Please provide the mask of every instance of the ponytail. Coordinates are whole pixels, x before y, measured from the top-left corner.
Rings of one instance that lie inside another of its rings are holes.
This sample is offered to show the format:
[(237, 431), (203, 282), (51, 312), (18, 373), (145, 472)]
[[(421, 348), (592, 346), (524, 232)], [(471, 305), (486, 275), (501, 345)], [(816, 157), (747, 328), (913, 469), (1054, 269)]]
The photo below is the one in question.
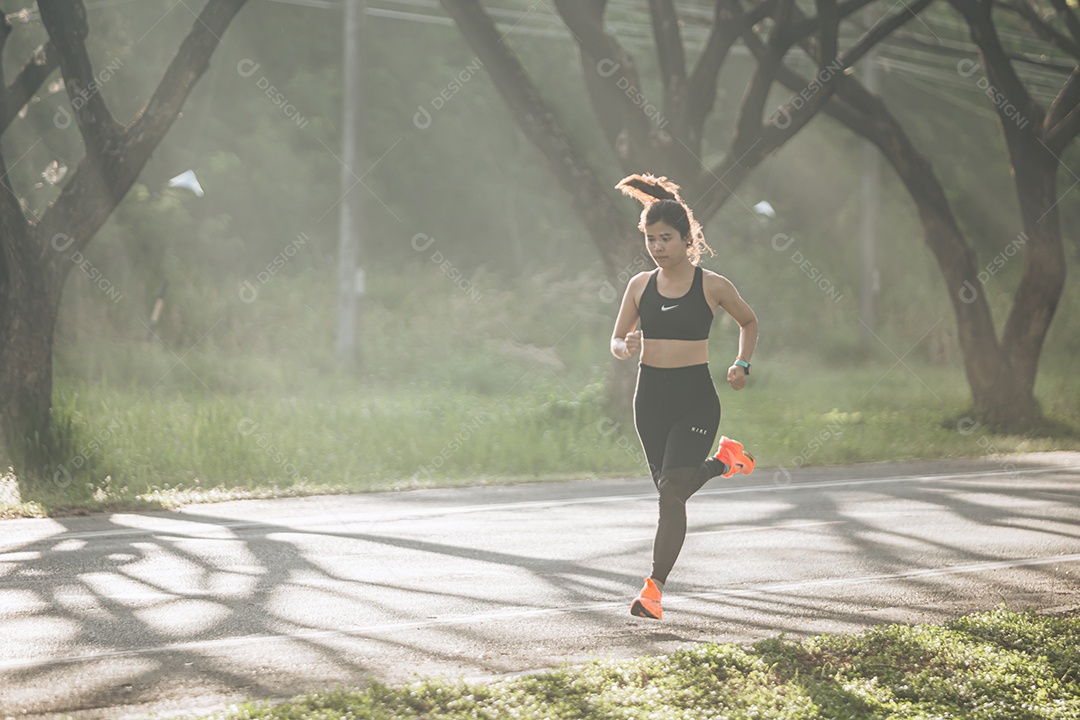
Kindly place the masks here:
[(656, 177), (650, 174), (633, 174), (620, 181), (615, 187), (626, 195), (638, 200), (641, 204), (646, 206), (657, 200), (670, 200), (681, 201), (678, 192), (679, 186), (664, 177)]

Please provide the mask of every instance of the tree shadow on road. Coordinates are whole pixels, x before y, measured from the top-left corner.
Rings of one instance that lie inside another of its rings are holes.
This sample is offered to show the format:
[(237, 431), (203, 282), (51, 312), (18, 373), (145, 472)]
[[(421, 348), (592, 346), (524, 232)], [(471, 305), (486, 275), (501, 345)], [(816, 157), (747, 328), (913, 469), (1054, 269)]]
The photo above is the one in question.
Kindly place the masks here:
[[(1041, 560), (1041, 548), (1054, 539), (1080, 541), (1080, 484), (1061, 484), (1080, 477), (1076, 467), (1050, 467), (1034, 462), (1017, 462), (1004, 472), (1000, 463), (966, 461), (952, 466), (964, 470), (947, 476), (951, 464), (943, 463), (941, 477), (916, 475), (848, 487), (830, 477), (828, 468), (797, 473), (795, 481), (766, 490), (781, 506), (756, 517), (750, 527), (769, 531), (825, 532), (842, 546), (821, 556), (811, 535), (779, 552), (792, 553), (790, 563), (823, 564), (833, 557), (845, 557), (862, 569), (858, 576), (797, 583), (798, 588), (786, 588), (784, 577), (758, 578), (748, 591), (736, 586), (721, 594), (737, 613), (728, 614), (732, 619), (749, 611), (765, 621), (749, 624), (767, 632), (785, 630), (774, 618), (802, 619), (805, 626), (852, 624), (856, 627), (880, 623), (886, 618), (878, 611), (912, 609), (924, 613), (940, 606), (940, 618), (1006, 603), (1021, 610), (1032, 604), (1059, 605), (1077, 601), (1075, 578), (1062, 563)], [(967, 533), (997, 527), (999, 539), (1013, 538), (1027, 549), (1005, 554), (1000, 546), (975, 547), (968, 543)], [(959, 576), (979, 587), (965, 606), (942, 601), (947, 585)], [(714, 501), (728, 505), (732, 516), (742, 501), (760, 502), (761, 495), (713, 489)], [(850, 592), (850, 611), (838, 617), (828, 588), (841, 587)], [(904, 607), (890, 608), (890, 594), (879, 589), (888, 581), (902, 584), (907, 600)], [(881, 518), (894, 513), (875, 509), (899, 501), (900, 516), (912, 519), (902, 523), (880, 522)], [(708, 533), (732, 529), (722, 520), (693, 526), (692, 532)], [(935, 526), (918, 520), (921, 515), (941, 517), (943, 524)], [(708, 594), (710, 589), (694, 586), (686, 592)], [(1011, 579), (998, 571), (1011, 568), (1018, 572)], [(980, 465), (989, 472), (967, 472)]]
[[(517, 568), (562, 586), (583, 617), (597, 614), (587, 603), (596, 599), (585, 580), (627, 585), (627, 576), (543, 556), (477, 548), (463, 535), (459, 544), (377, 531), (378, 520), (366, 523), (370, 531), (347, 532), (330, 529), (339, 499), (325, 498), (329, 521), (278, 524), (272, 521), (240, 521), (193, 512), (126, 514), (51, 519), (44, 537), (1, 549), (0, 590), (15, 593), (20, 611), (15, 618), (0, 616), (0, 625), (33, 628), (53, 647), (42, 648), (27, 634), (0, 659), (0, 684), (18, 690), (8, 701), (16, 712), (59, 713), (179, 699), (191, 691), (202, 695), (243, 693), (243, 697), (278, 697), (340, 684), (359, 685), (371, 678), (402, 681), (423, 670), (495, 673), (522, 670), (519, 647), (485, 657), (484, 645), (508, 645), (498, 625), (505, 602), (481, 585), (457, 582), (447, 586), (447, 576), (394, 578), (409, 556), (423, 555), (464, 560), (498, 568)], [(410, 593), (433, 607), (428, 617), (403, 616), (394, 600)], [(324, 559), (328, 553), (356, 560), (346, 573)], [(564, 656), (538, 654), (539, 668), (559, 663)], [(550, 614), (550, 607), (525, 605), (517, 614)], [(275, 660), (274, 655), (288, 658), (295, 668)], [(155, 571), (164, 564), (171, 572)]]
[[(1063, 481), (1080, 477), (1075, 468), (1018, 468), (1023, 484), (999, 476), (914, 479), (855, 486), (825, 486), (819, 474), (798, 475), (790, 486), (722, 489), (692, 501), (691, 532), (727, 532), (735, 525), (786, 533), (798, 526), (840, 542), (842, 551), (817, 552), (804, 534), (779, 546), (769, 568), (829, 567), (827, 554), (845, 556), (856, 577), (835, 569), (801, 583), (749, 571), (743, 584), (721, 588), (687, 585), (663, 625), (636, 620), (626, 613), (627, 592), (635, 592), (638, 576), (624, 572), (629, 551), (647, 553), (648, 543), (635, 538), (623, 549), (589, 545), (589, 523), (603, 520), (586, 502), (568, 524), (581, 532), (567, 545), (528, 545), (530, 522), (549, 528), (554, 518), (502, 508), (451, 521), (407, 493), (381, 499), (393, 509), (349, 515), (344, 505), (362, 509), (379, 498), (308, 498), (300, 517), (247, 519), (191, 509), (180, 513), (135, 513), (24, 522), (26, 540), (0, 547), (0, 597), (13, 598), (0, 622), (11, 643), (0, 659), (0, 678), (11, 712), (54, 713), (171, 702), (183, 710), (192, 698), (270, 698), (376, 679), (396, 683), (418, 675), (488, 675), (546, 667), (595, 657), (598, 647), (624, 655), (666, 652), (695, 641), (758, 638), (825, 623), (858, 629), (887, 620), (879, 611), (891, 598), (877, 593), (876, 580), (887, 577), (930, 610), (959, 571), (979, 589), (978, 605), (1026, 596), (1032, 584), (1075, 588), (1069, 569), (1049, 563), (1026, 566), (1020, 580), (995, 573), (1001, 550), (972, 548), (920, 524), (885, 524), (872, 508), (891, 502), (936, 513), (959, 525), (1029, 534), (1031, 541), (1080, 538), (1077, 497)], [(558, 623), (557, 641), (519, 630)], [(645, 520), (655, 503), (630, 494), (611, 501), (641, 503)], [(514, 594), (531, 583), (547, 590), (531, 601)], [(780, 507), (753, 515), (762, 498), (781, 499)], [(591, 498), (568, 486), (568, 507)], [(710, 522), (700, 522), (705, 504), (722, 506)], [(510, 497), (528, 497), (530, 487), (506, 490)], [(716, 557), (711, 562), (740, 563), (746, 558)], [(838, 612), (837, 591), (851, 595)]]

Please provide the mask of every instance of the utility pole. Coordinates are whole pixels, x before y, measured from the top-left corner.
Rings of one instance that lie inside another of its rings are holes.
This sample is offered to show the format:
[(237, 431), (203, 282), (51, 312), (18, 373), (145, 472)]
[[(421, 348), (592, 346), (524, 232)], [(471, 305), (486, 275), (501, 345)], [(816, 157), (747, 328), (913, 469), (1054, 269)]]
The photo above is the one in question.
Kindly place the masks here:
[[(878, 149), (868, 140), (862, 140), (859, 228), (860, 246), (859, 330), (862, 344), (868, 346), (873, 343), (876, 330), (876, 300), (880, 290), (880, 275), (877, 263), (877, 230), (880, 201), (880, 157)], [(863, 82), (869, 92), (877, 94), (879, 90), (877, 59), (877, 46), (869, 50), (863, 62)]]
[(361, 193), (354, 188), (362, 174), (361, 111), (362, 85), (361, 51), (363, 18), (365, 13), (364, 0), (344, 0), (342, 150), (342, 164), (341, 185), (343, 195), (339, 209), (338, 311), (337, 356), (349, 366), (357, 362), (357, 342), (362, 312), (361, 302), (364, 291), (364, 274), (361, 262), (361, 240), (359, 231), (361, 218)]

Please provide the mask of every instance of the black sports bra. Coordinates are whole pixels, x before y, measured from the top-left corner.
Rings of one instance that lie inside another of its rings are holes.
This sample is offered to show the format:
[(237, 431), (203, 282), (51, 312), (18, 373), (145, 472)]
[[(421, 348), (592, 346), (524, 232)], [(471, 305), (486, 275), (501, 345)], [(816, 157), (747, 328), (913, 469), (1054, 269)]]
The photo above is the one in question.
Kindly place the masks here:
[(714, 315), (705, 297), (703, 286), (703, 269), (697, 266), (690, 290), (680, 298), (668, 298), (661, 295), (657, 288), (657, 276), (659, 269), (651, 274), (639, 302), (640, 328), (645, 339), (703, 340), (708, 338)]

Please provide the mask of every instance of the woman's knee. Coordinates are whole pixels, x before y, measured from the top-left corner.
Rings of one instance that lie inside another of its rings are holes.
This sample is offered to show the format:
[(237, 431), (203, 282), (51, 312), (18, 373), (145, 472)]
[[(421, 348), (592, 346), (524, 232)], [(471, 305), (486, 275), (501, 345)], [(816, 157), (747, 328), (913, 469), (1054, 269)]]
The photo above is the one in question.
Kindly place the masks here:
[(680, 497), (683, 503), (688, 495), (686, 489), (692, 484), (695, 468), (664, 468), (660, 473), (657, 482), (658, 489), (662, 497), (667, 495)]
[(681, 514), (685, 514), (686, 501), (687, 497), (681, 483), (672, 480), (669, 476), (661, 475), (658, 485), (659, 493), (659, 504), (661, 513), (672, 512)]

